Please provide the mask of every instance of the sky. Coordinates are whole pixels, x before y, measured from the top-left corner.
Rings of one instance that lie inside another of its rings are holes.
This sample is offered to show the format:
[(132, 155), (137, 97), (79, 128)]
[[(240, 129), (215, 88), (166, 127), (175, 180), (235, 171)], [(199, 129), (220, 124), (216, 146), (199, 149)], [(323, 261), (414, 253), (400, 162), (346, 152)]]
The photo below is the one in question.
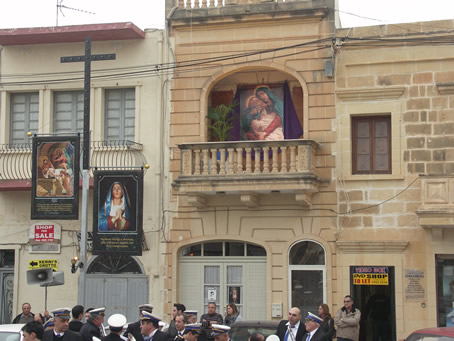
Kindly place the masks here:
[[(165, 0), (130, 0), (124, 1), (116, 0), (0, 0), (0, 29), (8, 28), (57, 26), (58, 19), (58, 26), (128, 21), (132, 22), (142, 29), (151, 28), (163, 28), (165, 21), (164, 7)], [(454, 19), (454, 0), (338, 0), (341, 22), (343, 27), (350, 27), (421, 21), (448, 19)], [(60, 9), (57, 17), (57, 4), (61, 5)]]

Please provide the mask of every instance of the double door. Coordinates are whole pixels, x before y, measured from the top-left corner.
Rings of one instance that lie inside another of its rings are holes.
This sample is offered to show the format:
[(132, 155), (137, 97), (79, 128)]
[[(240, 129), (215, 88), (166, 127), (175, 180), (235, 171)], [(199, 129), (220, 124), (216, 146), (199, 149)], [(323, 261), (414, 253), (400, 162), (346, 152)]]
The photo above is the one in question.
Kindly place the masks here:
[(212, 262), (205, 260), (201, 262), (183, 260), (180, 262), (179, 285), (179, 302), (185, 304), (187, 309), (194, 309), (199, 311), (199, 318), (203, 313), (207, 313), (208, 303), (212, 302), (216, 303), (216, 311), (225, 317), (225, 308), (228, 303), (234, 303), (238, 308), (243, 319), (266, 319), (266, 260), (232, 261), (224, 261), (220, 263), (219, 258)]

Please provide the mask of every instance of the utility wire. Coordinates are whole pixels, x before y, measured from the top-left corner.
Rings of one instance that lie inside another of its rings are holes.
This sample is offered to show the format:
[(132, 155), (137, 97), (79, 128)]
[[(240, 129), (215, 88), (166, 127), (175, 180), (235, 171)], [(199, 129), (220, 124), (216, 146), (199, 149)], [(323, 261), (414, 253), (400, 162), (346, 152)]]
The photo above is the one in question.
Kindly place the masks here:
[[(211, 64), (224, 61), (250, 57), (256, 55), (261, 55), (269, 53), (273, 53), (284, 50), (304, 47), (331, 42), (331, 38), (326, 38), (273, 49), (269, 49), (208, 58), (195, 59), (186, 61), (129, 67), (92, 70), (93, 74), (92, 79), (107, 79), (120, 78), (137, 75), (142, 76), (149, 74), (154, 76), (168, 75), (171, 71), (176, 70), (182, 71), (186, 68), (191, 68), (205, 66), (212, 68), (226, 66), (226, 64), (218, 65), (211, 65)], [(378, 42), (373, 47), (392, 47), (399, 43), (411, 46), (421, 46), (454, 45), (454, 37), (439, 37), (435, 40), (433, 37), (405, 38), (383, 38), (372, 36), (373, 37), (350, 38), (340, 38), (344, 46), (348, 46), (349, 42), (357, 46), (366, 46), (359, 42)], [(70, 72), (33, 74), (35, 73), (21, 74), (2, 74), (0, 79), (44, 77), (48, 76), (53, 77), (74, 75), (74, 77), (40, 80), (1, 82), (0, 85), (6, 86), (11, 85), (34, 85), (73, 82), (83, 80), (82, 71), (74, 71)], [(268, 58), (261, 58), (257, 60), (265, 60), (274, 58), (275, 56)], [(292, 54), (288, 54), (275, 57), (275, 58), (281, 58)], [(295, 52), (295, 54), (303, 54), (307, 51)], [(238, 64), (242, 62), (236, 62), (232, 64)]]

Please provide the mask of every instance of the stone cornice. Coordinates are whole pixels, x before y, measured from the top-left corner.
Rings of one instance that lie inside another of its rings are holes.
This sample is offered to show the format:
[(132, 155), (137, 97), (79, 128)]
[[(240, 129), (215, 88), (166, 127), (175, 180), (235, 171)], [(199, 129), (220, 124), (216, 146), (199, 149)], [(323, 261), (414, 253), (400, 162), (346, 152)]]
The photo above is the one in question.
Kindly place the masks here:
[(385, 100), (396, 99), (400, 97), (403, 93), (405, 89), (404, 87), (387, 87), (385, 88), (359, 88), (340, 90), (336, 90), (336, 95), (341, 99), (347, 101), (353, 101), (376, 100)]
[(436, 86), (439, 93), (443, 95), (450, 95), (454, 94), (454, 83), (437, 83)]
[(367, 253), (401, 253), (405, 250), (408, 245), (408, 241), (383, 241), (379, 242), (367, 241), (337, 241), (336, 244), (340, 250), (344, 253), (348, 254)]

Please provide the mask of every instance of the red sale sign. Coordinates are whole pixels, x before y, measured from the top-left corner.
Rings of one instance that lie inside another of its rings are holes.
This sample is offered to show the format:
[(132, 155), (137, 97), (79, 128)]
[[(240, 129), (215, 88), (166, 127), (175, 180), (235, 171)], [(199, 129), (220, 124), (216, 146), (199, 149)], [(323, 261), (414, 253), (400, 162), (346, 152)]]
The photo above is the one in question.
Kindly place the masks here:
[(54, 225), (37, 225), (39, 224), (35, 225), (35, 229), (34, 238), (35, 242), (53, 242), (54, 240)]

